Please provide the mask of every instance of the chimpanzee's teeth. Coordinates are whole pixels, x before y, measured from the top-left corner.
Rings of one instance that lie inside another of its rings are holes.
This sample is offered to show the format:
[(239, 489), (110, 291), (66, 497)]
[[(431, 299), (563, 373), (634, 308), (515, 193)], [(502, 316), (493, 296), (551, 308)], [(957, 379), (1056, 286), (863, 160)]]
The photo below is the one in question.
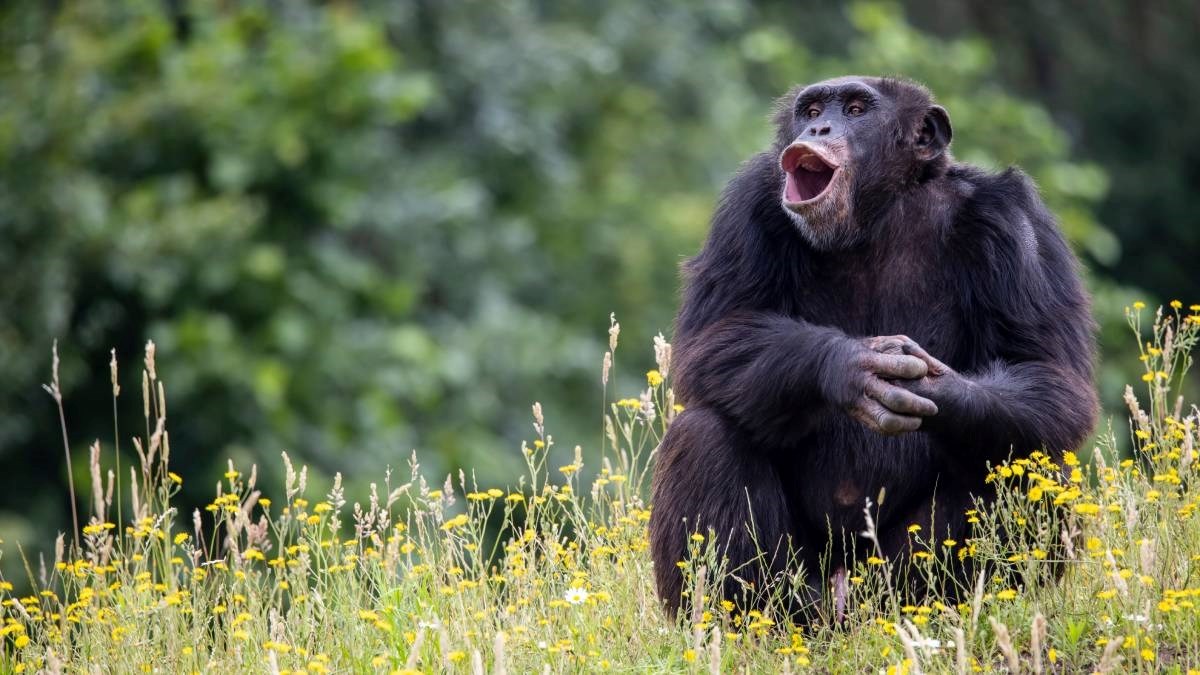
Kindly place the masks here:
[(807, 155), (801, 159), (799, 163), (801, 167), (808, 171), (815, 172), (823, 171), (827, 168), (824, 162), (815, 155)]

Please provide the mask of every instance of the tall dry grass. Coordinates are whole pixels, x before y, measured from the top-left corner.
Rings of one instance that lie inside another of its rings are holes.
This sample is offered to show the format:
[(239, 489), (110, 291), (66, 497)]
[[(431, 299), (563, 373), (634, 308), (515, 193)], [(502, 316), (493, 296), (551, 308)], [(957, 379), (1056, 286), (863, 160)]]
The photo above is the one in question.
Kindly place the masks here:
[[(1185, 672), (1200, 664), (1200, 489), (1195, 489), (1199, 410), (1178, 396), (1200, 329), (1200, 307), (1171, 306), (1144, 320), (1143, 306), (1128, 310), (1144, 363), (1145, 381), (1125, 393), (1135, 456), (1119, 458), (1111, 428), (1094, 446), (1057, 464), (1041, 453), (992, 468), (999, 499), (972, 512), (976, 532), (964, 542), (938, 541), (911, 527), (916, 573), (935, 586), (947, 586), (954, 561), (970, 558), (987, 570), (959, 589), (957, 604), (935, 595), (913, 605), (892, 585), (895, 561), (872, 555), (851, 569), (848, 618), (841, 627), (819, 618), (799, 627), (774, 605), (744, 614), (716, 593), (729, 571), (701, 532), (693, 537), (691, 558), (679, 562), (688, 580), (690, 612), (676, 621), (664, 617), (654, 596), (646, 532), (648, 475), (654, 449), (677, 410), (670, 387), (670, 345), (656, 339), (657, 369), (648, 373), (646, 389), (607, 405), (600, 447), (575, 446), (566, 465), (552, 462), (555, 441), (539, 404), (532, 408), (532, 435), (520, 448), (527, 470), (504, 487), (479, 485), (464, 471), (429, 483), (414, 454), (404, 475), (383, 472), (363, 503), (347, 504), (340, 475), (327, 495), (311, 495), (305, 470), (283, 453), (284, 485), (260, 485), (256, 467), (228, 466), (207, 507), (180, 514), (173, 501), (184, 479), (171, 471), (166, 386), (156, 370), (153, 344), (146, 346), (142, 383), (144, 430), (132, 442), (138, 461), (125, 475), (98, 441), (90, 447), (90, 490), (85, 525), (57, 538), (55, 560), (42, 565), (26, 560), (23, 584), (0, 579), (0, 670), (7, 672), (177, 672), (253, 670), (272, 672), (560, 672), (569, 671), (802, 672)], [(614, 320), (601, 374), (607, 395), (620, 329)], [(1047, 582), (1057, 564), (1067, 569), (1061, 582)], [(48, 389), (61, 406), (56, 372)], [(17, 598), (13, 589), (26, 584), (37, 590)], [(113, 398), (121, 396), (113, 355)]]

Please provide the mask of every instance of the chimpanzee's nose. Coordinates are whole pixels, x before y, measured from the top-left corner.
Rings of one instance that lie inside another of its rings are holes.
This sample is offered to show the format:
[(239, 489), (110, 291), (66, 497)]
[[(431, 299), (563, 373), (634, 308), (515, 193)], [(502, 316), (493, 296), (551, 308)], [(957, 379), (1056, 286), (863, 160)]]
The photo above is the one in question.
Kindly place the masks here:
[(829, 135), (831, 128), (830, 123), (826, 122), (824, 123), (814, 125), (809, 128), (809, 134), (815, 136), (820, 136)]

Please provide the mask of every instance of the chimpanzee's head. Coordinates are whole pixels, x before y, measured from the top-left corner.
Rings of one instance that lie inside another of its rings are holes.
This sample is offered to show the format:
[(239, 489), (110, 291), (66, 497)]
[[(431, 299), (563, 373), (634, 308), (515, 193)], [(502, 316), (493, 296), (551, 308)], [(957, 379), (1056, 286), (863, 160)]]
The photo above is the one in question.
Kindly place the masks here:
[(947, 150), (952, 133), (947, 111), (932, 102), (929, 92), (919, 84), (897, 79), (852, 76), (833, 79), (792, 90), (782, 101), (777, 115), (781, 205), (813, 247), (822, 250), (846, 249), (862, 240), (873, 222), (899, 193), (943, 172), (949, 161)]

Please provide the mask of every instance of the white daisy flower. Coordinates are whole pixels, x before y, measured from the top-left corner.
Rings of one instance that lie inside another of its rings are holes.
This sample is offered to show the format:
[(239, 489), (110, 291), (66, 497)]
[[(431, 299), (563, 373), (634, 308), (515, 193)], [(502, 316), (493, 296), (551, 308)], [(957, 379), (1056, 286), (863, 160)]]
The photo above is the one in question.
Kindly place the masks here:
[(576, 605), (584, 603), (590, 595), (587, 591), (581, 588), (575, 587), (567, 590), (564, 598), (569, 604)]

